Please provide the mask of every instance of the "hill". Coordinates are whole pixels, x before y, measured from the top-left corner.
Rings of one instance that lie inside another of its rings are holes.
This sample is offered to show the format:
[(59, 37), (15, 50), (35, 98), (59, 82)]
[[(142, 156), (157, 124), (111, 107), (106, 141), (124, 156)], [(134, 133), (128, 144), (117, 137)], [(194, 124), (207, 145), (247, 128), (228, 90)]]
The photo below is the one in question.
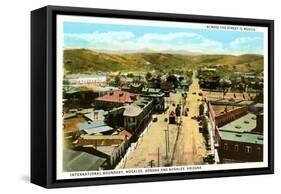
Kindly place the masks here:
[(187, 55), (163, 53), (138, 53), (116, 54), (112, 54), (85, 49), (66, 49), (64, 52), (64, 67), (65, 73), (93, 73), (99, 71), (103, 71), (107, 72), (114, 71), (142, 71), (161, 70), (167, 72), (174, 70), (181, 70), (196, 69), (201, 67), (210, 66), (217, 64), (221, 65), (225, 70), (234, 71), (234, 70), (246, 72), (251, 71), (262, 71), (263, 67), (263, 56), (251, 54), (237, 56), (229, 55)]

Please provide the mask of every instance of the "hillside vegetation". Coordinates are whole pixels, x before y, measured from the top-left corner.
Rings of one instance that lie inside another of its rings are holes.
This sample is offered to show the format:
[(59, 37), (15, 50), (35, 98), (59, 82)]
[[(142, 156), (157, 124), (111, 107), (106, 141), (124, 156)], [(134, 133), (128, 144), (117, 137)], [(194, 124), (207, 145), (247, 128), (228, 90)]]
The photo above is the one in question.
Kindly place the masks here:
[(177, 54), (155, 53), (142, 53), (120, 54), (116, 54), (100, 53), (92, 50), (84, 49), (66, 49), (64, 52), (64, 69), (66, 74), (75, 73), (93, 73), (99, 71), (103, 71), (107, 72), (114, 71), (145, 71), (158, 70), (166, 72), (173, 70), (185, 70), (194, 69), (211, 66), (219, 64), (225, 69), (229, 71), (241, 71), (245, 72), (254, 71), (263, 71), (263, 56), (250, 54), (237, 56), (229, 55), (183, 55)]

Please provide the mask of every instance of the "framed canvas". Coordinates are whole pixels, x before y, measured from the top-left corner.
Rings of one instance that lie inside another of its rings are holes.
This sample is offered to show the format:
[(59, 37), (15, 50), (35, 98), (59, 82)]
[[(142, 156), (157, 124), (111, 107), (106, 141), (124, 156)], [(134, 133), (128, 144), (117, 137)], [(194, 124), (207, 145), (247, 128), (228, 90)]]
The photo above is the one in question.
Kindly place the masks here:
[(274, 173), (274, 138), (273, 134), (274, 116), (273, 76), (274, 50), (274, 22), (270, 20), (223, 17), (97, 9), (51, 6), (47, 6), (31, 12), (31, 182), (48, 188), (155, 181), (265, 174)]

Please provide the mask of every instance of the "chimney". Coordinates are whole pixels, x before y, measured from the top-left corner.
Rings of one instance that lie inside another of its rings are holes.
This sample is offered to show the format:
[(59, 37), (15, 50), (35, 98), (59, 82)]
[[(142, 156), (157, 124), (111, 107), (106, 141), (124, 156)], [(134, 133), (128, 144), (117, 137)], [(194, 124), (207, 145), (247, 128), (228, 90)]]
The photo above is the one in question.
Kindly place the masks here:
[(257, 124), (255, 129), (253, 130), (258, 133), (263, 134), (263, 113), (259, 113), (258, 115), (257, 113), (257, 123), (255, 124)]

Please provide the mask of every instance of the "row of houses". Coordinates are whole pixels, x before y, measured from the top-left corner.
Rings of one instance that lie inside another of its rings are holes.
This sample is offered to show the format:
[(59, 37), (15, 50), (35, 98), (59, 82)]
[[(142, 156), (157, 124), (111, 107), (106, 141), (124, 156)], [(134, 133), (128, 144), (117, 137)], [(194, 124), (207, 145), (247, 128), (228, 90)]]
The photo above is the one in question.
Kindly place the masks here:
[[(69, 143), (68, 149), (64, 149), (65, 169), (67, 171), (75, 170), (79, 171), (103, 169), (113, 169), (124, 156), (131, 143), (136, 141), (144, 129), (148, 126), (152, 119), (152, 112), (164, 109), (164, 94), (154, 91), (144, 91), (139, 94), (118, 90), (111, 90), (103, 95), (92, 99), (94, 109), (91, 112), (78, 109), (69, 109), (73, 111), (65, 115), (71, 115), (67, 118), (71, 119), (79, 117), (75, 120), (79, 120), (78, 129), (71, 134), (68, 132), (66, 136)], [(80, 160), (87, 160), (93, 156), (93, 161), (97, 161), (93, 165), (87, 166), (73, 164)], [(77, 158), (71, 158), (73, 155), (74, 151)], [(79, 118), (85, 120), (84, 122), (80, 122)]]
[[(169, 82), (164, 82), (160, 79), (151, 79), (146, 83), (132, 83), (126, 80), (127, 84), (116, 87), (99, 85), (87, 87), (88, 83), (104, 82), (104, 79), (88, 81), (85, 81), (87, 77), (81, 77), (85, 78), (83, 82), (78, 79), (74, 82), (71, 82), (72, 77), (68, 77), (68, 85), (64, 84), (64, 94), (65, 140), (66, 144), (64, 152), (64, 166), (66, 171), (83, 171), (105, 169), (113, 169), (124, 156), (132, 143), (138, 140), (139, 136), (149, 125), (152, 120), (152, 113), (159, 112), (165, 111), (165, 94), (163, 90), (170, 92), (174, 87)], [(91, 157), (93, 161), (90, 165), (79, 165), (78, 161), (89, 161)], [(182, 82), (182, 87), (188, 87), (189, 82)], [(85, 87), (78, 86), (80, 84)], [(125, 78), (130, 80), (130, 77)]]

